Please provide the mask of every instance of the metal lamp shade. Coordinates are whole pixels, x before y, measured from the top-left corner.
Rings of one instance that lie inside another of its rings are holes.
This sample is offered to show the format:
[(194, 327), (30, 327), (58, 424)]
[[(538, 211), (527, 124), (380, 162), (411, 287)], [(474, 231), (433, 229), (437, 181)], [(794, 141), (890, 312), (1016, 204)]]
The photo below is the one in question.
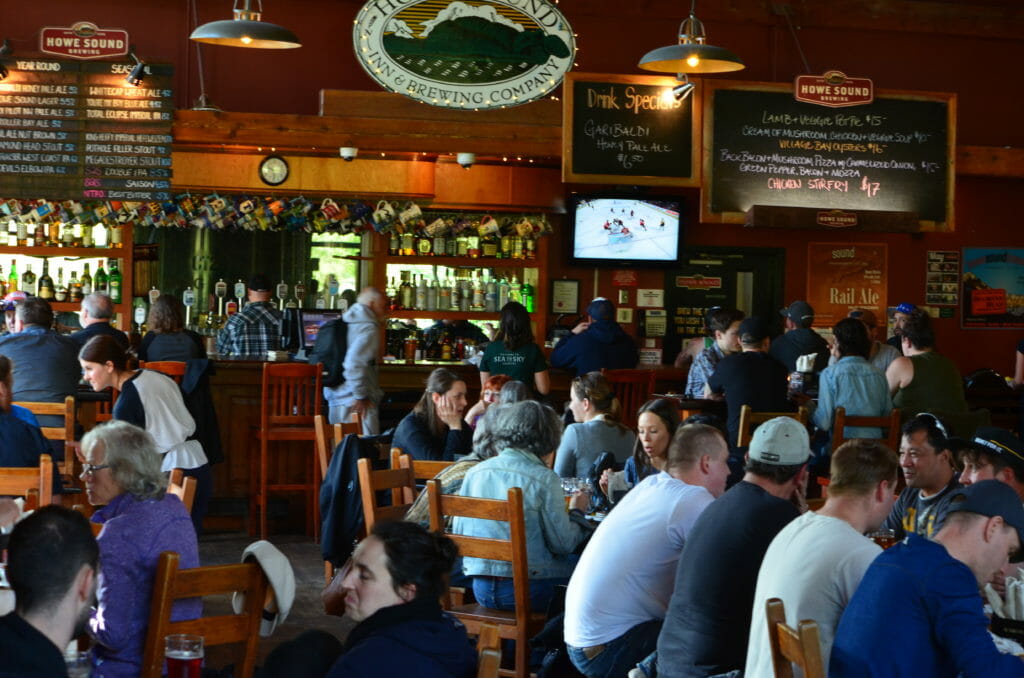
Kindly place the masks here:
[[(745, 65), (739, 57), (726, 49), (706, 44), (692, 43), (681, 43), (655, 49), (643, 55), (637, 67), (649, 71), (675, 73), (718, 73), (736, 71), (744, 69)], [(695, 56), (699, 62), (692, 67), (687, 60)]]
[(262, 21), (255, 21), (239, 19), (210, 22), (196, 28), (189, 37), (193, 40), (204, 43), (240, 47), (267, 49), (286, 49), (302, 47), (300, 41), (290, 30), (278, 25)]

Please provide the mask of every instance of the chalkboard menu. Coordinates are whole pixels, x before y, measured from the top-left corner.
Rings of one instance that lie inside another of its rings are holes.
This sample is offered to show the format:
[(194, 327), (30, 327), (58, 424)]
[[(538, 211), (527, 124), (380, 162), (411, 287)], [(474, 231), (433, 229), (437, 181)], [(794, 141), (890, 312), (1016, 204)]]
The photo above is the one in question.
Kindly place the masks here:
[(705, 120), (705, 135), (710, 135), (710, 150), (705, 159), (705, 170), (710, 176), (702, 220), (742, 221), (742, 213), (756, 205), (915, 213), (921, 224), (939, 228), (952, 224), (952, 210), (955, 95), (877, 94), (873, 103), (843, 108), (830, 108), (796, 101), (789, 86), (736, 85), (722, 82), (710, 85), (707, 95), (709, 102)]
[(174, 109), (171, 65), (148, 65), (143, 83), (136, 87), (124, 82), (131, 67), (125, 63), (16, 59), (6, 61), (10, 76), (0, 84), (0, 197), (9, 198), (142, 200), (169, 200), (171, 180), (171, 130)]
[(680, 101), (673, 96), (672, 88), (680, 83), (672, 77), (571, 73), (565, 77), (563, 132), (563, 180), (576, 182), (687, 186), (699, 185), (696, 132), (700, 128), (694, 118), (694, 92)]

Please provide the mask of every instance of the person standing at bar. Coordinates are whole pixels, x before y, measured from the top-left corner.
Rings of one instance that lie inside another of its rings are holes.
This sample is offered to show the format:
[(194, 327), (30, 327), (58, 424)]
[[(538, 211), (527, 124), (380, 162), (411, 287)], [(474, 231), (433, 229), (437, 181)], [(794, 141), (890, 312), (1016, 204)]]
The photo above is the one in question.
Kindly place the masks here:
[(239, 312), (230, 317), (218, 335), (216, 345), (219, 356), (265, 356), (268, 350), (277, 350), (280, 340), (281, 313), (270, 304), (272, 285), (270, 278), (266, 274), (258, 273), (251, 276), (248, 281), (247, 305)]
[(106, 335), (113, 337), (124, 350), (130, 346), (127, 335), (110, 324), (115, 312), (114, 305), (109, 295), (101, 293), (92, 293), (82, 298), (79, 316), (82, 329), (70, 335), (70, 339), (75, 342), (80, 350), (93, 336)]
[(379, 431), (378, 405), (383, 395), (379, 384), (377, 360), (380, 348), (380, 326), (384, 313), (386, 300), (379, 290), (369, 286), (361, 291), (354, 305), (344, 312), (341, 322), (347, 323), (347, 347), (344, 357), (344, 381), (335, 387), (323, 386), (323, 393), (329, 407), (329, 420), (331, 424), (347, 422), (351, 413), (356, 412), (361, 415), (363, 435), (377, 435)]

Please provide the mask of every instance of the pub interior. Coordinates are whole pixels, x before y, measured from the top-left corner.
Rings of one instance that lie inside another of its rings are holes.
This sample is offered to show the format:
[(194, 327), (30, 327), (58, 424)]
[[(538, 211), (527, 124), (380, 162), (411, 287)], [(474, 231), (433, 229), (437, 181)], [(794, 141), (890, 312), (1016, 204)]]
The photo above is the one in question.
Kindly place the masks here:
[[(342, 641), (366, 618), (347, 597), (336, 617), (323, 614), (317, 599), (395, 478), (361, 487), (355, 456), (371, 456), (373, 469), (395, 468), (412, 486), (398, 489), (376, 510), (399, 519), (451, 451), (415, 461), (390, 455), (414, 407), (450, 434), (466, 409), (501, 389), (486, 377), (505, 373), (485, 349), (498, 330), (506, 348), (517, 333), (505, 301), (522, 303), (538, 360), (525, 389), (569, 421), (601, 420), (603, 382), (618, 401), (613, 418), (635, 431), (658, 417), (637, 409), (661, 395), (677, 405), (662, 421), (671, 437), (680, 416), (709, 413), (729, 422), (730, 488), (744, 475), (735, 429), (739, 407), (709, 380), (708, 391), (686, 394), (692, 351), (712, 350), (716, 333), (703, 343), (714, 307), (740, 310), (753, 344), (786, 332), (794, 301), (808, 301), (814, 327), (845, 361), (840, 322), (855, 309), (875, 318), (875, 340), (893, 337), (896, 317), (925, 314), (933, 349), (954, 367), (964, 390), (962, 415), (939, 424), (951, 459), (950, 492), (965, 470), (953, 442), (966, 448), (995, 428), (1011, 437), (993, 445), (1024, 460), (1020, 387), (1024, 381), (1024, 239), (1016, 203), (1024, 187), (1024, 98), (1011, 77), (1024, 60), (1024, 9), (1018, 1), (235, 0), (234, 15), (284, 26), (297, 49), (239, 48), (189, 39), (199, 27), (230, 18), (225, 0), (54, 0), (9, 8), (0, 24), (0, 258), (9, 339), (32, 324), (25, 296), (47, 300), (58, 335), (79, 331), (107, 315), (122, 349), (81, 339), (65, 378), (80, 380), (72, 404), (33, 408), (53, 445), (53, 483), (28, 492), (28, 507), (53, 503), (91, 516), (104, 554), (103, 522), (122, 508), (93, 485), (120, 444), (103, 432), (111, 410), (153, 337), (155, 302), (164, 294), (207, 359), (171, 398), (161, 383), (129, 389), (141, 415), (126, 418), (152, 432), (157, 411), (197, 424), (176, 441), (185, 478), (172, 477), (203, 509), (192, 513), (199, 544), (180, 551), (181, 569), (236, 564), (243, 548), (261, 538), (277, 553), (251, 556), (262, 566), (230, 575), (292, 608), (258, 638), (251, 623), (230, 660), (242, 676), (266, 664), (265, 676), (304, 631), (319, 629)], [(74, 634), (83, 657), (66, 653), (70, 675), (159, 675), (167, 633), (197, 633), (207, 638), (206, 669), (218, 668), (218, 632), (158, 622), (149, 584), (179, 566), (147, 564), (142, 608), (110, 617), (131, 627), (136, 656), (122, 665), (109, 628)], [(331, 383), (330, 365), (304, 370), (323, 323), (380, 303), (370, 370), (380, 393), (353, 395), (341, 421), (319, 387)], [(460, 615), (474, 639), (471, 666), (446, 667), (437, 676), (501, 670), (525, 676), (530, 659), (522, 634), (540, 629), (525, 611)], [(722, 46), (743, 68), (726, 72), (643, 70), (648, 53), (677, 39), (685, 17), (699, 15), (708, 45)], [(829, 451), (836, 445), (814, 433), (821, 369), (786, 369), (792, 409), (812, 400), (802, 415), (815, 450), (806, 492), (811, 508), (828, 507)], [(610, 357), (585, 349), (580, 362), (558, 360), (554, 348), (597, 322), (617, 323), (637, 352)], [(427, 66), (417, 47), (402, 55), (397, 43), (455, 23), (461, 13), (488, 27)], [(547, 675), (627, 675), (621, 666), (596, 667), (576, 623), (570, 582), (562, 661)], [(56, 369), (52, 355), (12, 353), (0, 416), (11, 415), (11, 401), (57, 400), (26, 389), (38, 374)], [(224, 338), (234, 316), (252, 303), (275, 306), (281, 321), (269, 344), (232, 344)], [(21, 441), (0, 428), (0, 495), (26, 497)], [(902, 469), (887, 493), (916, 485), (901, 449), (916, 418), (905, 406), (895, 425), (878, 423)], [(404, 670), (380, 651), (324, 649), (353, 675)], [(384, 545), (389, 566), (399, 561), (391, 549), (426, 537), (383, 526), (366, 543)], [(272, 396), (268, 366), (293, 366), (288, 395)], [(828, 668), (834, 621), (816, 675), (858, 675), (857, 664)], [(657, 633), (657, 673), (710, 676), (721, 671), (675, 671)], [(1024, 639), (1024, 624), (995, 613), (994, 634)], [(599, 481), (561, 484), (571, 496), (613, 494)], [(549, 32), (542, 60), (524, 57), (535, 28)], [(641, 370), (584, 383), (575, 379), (592, 369)], [(14, 609), (10, 579), (0, 578), (0, 612)], [(113, 307), (105, 310), (82, 301), (90, 292), (107, 292)], [(987, 675), (1024, 675), (1024, 667), (992, 664)], [(457, 566), (459, 594), (482, 595)], [(528, 511), (539, 502), (536, 485), (520, 485)], [(210, 600), (205, 613), (231, 614), (224, 598)], [(376, 401), (376, 425), (352, 402)], [(918, 352), (916, 342), (893, 343), (894, 356)], [(431, 398), (437, 367), (453, 375)], [(614, 516), (610, 503), (588, 505), (593, 516)], [(292, 591), (267, 562), (279, 555)], [(884, 369), (889, 393), (909, 385)], [(509, 63), (506, 34), (523, 52)], [(201, 459), (182, 450), (202, 439)], [(194, 404), (194, 379), (201, 383), (202, 404)]]

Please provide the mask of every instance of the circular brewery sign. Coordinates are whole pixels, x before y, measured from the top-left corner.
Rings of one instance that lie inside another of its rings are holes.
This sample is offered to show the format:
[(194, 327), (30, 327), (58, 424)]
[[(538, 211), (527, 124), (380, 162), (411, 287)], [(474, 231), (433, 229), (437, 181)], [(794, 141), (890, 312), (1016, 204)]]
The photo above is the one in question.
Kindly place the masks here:
[(572, 67), (575, 45), (572, 30), (564, 16), (547, 0), (371, 0), (361, 8), (355, 21), (353, 39), (357, 58), (367, 73), (386, 89), (434, 106), (467, 109), (488, 109), (519, 105), (546, 95), (559, 85), (564, 75)]

